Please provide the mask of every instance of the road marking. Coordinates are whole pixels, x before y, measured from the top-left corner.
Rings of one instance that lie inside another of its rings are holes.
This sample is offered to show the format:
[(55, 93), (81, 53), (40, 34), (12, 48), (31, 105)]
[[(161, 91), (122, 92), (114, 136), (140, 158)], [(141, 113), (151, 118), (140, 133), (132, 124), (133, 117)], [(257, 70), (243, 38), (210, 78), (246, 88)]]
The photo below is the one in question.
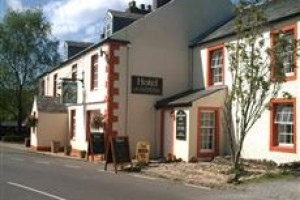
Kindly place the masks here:
[(46, 161), (34, 161), (35, 163), (40, 164), (46, 165), (50, 165), (50, 162)]
[(14, 161), (19, 161), (21, 162), (26, 161), (24, 159), (20, 158), (11, 157), (10, 159)]
[(64, 165), (64, 167), (76, 169), (80, 169), (81, 167), (80, 166), (72, 165)]
[(190, 187), (201, 189), (207, 190), (211, 190), (211, 188), (202, 186), (200, 186), (192, 184), (186, 184), (188, 183), (184, 184), (185, 186)]
[(7, 182), (7, 184), (20, 188), (24, 189), (25, 190), (29, 191), (45, 196), (49, 197), (53, 199), (60, 200), (65, 200), (67, 199), (54, 195), (53, 195), (49, 193), (45, 192), (29, 187), (28, 187), (24, 185), (12, 182)]
[(157, 180), (157, 178), (147, 176), (135, 174), (133, 176), (137, 178), (145, 179), (150, 180)]

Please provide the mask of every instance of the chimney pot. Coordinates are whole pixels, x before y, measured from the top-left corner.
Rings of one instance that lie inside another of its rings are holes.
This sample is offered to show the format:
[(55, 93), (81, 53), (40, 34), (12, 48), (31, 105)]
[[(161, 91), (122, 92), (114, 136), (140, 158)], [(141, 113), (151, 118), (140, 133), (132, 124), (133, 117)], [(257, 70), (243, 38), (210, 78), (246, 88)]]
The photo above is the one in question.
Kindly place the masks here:
[(145, 8), (145, 4), (141, 4), (140, 6), (141, 10), (143, 10), (144, 12)]
[(152, 6), (151, 5), (147, 5), (147, 11), (151, 12), (152, 10)]
[(131, 8), (132, 7), (136, 7), (136, 2), (135, 1), (131, 1), (130, 3), (129, 1), (129, 7)]

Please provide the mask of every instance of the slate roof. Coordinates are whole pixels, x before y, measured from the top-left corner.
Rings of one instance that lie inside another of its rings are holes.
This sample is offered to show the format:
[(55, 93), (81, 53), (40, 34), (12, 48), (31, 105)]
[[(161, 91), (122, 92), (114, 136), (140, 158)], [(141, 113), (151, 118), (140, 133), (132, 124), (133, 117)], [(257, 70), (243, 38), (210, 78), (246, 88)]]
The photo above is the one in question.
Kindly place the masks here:
[(69, 46), (81, 47), (86, 48), (91, 46), (95, 43), (86, 42), (84, 42), (74, 41), (66, 40), (65, 43)]
[(226, 89), (226, 86), (216, 86), (205, 89), (191, 90), (189, 90), (162, 100), (158, 101), (155, 106), (157, 108), (155, 109), (170, 107), (191, 107), (193, 102), (200, 99), (208, 96), (219, 91)]
[(107, 11), (110, 12), (113, 16), (114, 17), (128, 18), (137, 20), (138, 19), (146, 15), (142, 14), (134, 13), (127, 12), (124, 12), (110, 9)]
[[(300, 0), (273, 0), (273, 1), (270, 5), (266, 11), (267, 18), (269, 23), (274, 23), (282, 21), (296, 16), (300, 16)], [(202, 34), (193, 41), (192, 42), (192, 46), (196, 46), (197, 45), (206, 43), (221, 39), (235, 35), (234, 28), (234, 16), (233, 18), (226, 21), (220, 26), (216, 26), (214, 30), (210, 30), (210, 31), (211, 32)]]
[(38, 111), (47, 112), (59, 113), (63, 113), (67, 112), (67, 109), (65, 105), (61, 103), (59, 97), (37, 97), (37, 103)]

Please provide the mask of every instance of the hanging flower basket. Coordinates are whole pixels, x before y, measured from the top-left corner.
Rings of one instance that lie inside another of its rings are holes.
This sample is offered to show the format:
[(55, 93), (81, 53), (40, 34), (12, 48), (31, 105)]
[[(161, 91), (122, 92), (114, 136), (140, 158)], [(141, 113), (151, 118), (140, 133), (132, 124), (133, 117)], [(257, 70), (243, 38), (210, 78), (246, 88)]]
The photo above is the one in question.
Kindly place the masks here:
[(38, 120), (36, 117), (31, 115), (31, 116), (28, 117), (28, 119), (27, 124), (30, 126), (28, 127), (33, 127), (33, 128), (37, 126)]
[(91, 127), (95, 129), (103, 128), (105, 124), (105, 120), (104, 116), (100, 113), (98, 113), (94, 115), (91, 121)]

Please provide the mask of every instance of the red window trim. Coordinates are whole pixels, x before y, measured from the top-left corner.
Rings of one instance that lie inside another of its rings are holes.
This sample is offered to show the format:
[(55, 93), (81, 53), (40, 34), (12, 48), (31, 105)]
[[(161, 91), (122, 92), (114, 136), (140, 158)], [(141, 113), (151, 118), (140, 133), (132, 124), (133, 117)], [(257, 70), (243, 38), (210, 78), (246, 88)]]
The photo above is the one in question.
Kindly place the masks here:
[[(197, 133), (197, 151), (196, 153), (197, 157), (213, 157), (219, 155), (220, 135), (220, 107), (200, 107), (198, 108)], [(201, 144), (200, 142), (202, 133), (201, 132), (201, 123), (202, 125), (201, 117), (201, 113), (204, 111), (213, 111), (215, 112), (216, 120), (215, 144), (213, 152), (201, 152)]]
[[(297, 143), (297, 131), (296, 124), (297, 126), (296, 119), (297, 121), (296, 108), (296, 98), (289, 98), (291, 99), (285, 98), (277, 98), (275, 99), (271, 99), (271, 103), (270, 122), (270, 151), (282, 152), (287, 153), (296, 153)], [(294, 145), (291, 147), (283, 147), (278, 145), (277, 142), (277, 137), (276, 128), (274, 123), (276, 112), (276, 106), (280, 104), (292, 104), (293, 106), (293, 113), (294, 117), (293, 128), (294, 135), (293, 140)]]
[[(298, 38), (297, 25), (298, 24), (293, 24), (291, 25), (287, 25), (279, 28), (279, 30), (272, 30), (271, 33), (271, 47), (272, 49), (275, 45), (275, 36), (279, 34), (280, 31), (287, 32), (293, 32), (294, 36), (294, 39), (296, 39)], [(295, 48), (294, 51), (294, 61), (293, 59), (294, 65), (294, 72), (292, 76), (289, 76), (285, 78), (285, 81), (292, 81), (297, 79), (297, 48)], [(276, 76), (274, 74), (274, 70), (273, 67), (271, 71), (272, 77)]]
[(73, 139), (75, 137), (76, 133), (74, 132), (77, 130), (74, 130), (74, 123), (76, 123), (76, 120), (75, 122), (74, 118), (76, 115), (76, 110), (71, 110), (70, 113), (71, 121), (70, 119), (71, 124), (69, 125), (71, 125), (70, 134), (70, 139)]
[(213, 52), (218, 50), (222, 50), (222, 83), (224, 86), (225, 76), (225, 62), (224, 64), (225, 58), (225, 53), (224, 44), (222, 43), (212, 47), (208, 48), (207, 51), (207, 87), (212, 86), (214, 85), (213, 81), (213, 77), (211, 67), (211, 56)]
[(57, 80), (58, 74), (54, 74), (53, 79), (53, 97), (56, 97), (57, 93)]
[[(98, 86), (96, 87), (94, 83), (95, 81), (95, 71), (94, 69), (95, 59), (97, 56), (97, 61), (98, 63), (97, 64), (99, 68), (99, 59), (98, 54), (96, 54), (92, 56), (91, 59), (91, 76), (90, 80), (91, 78), (90, 82), (91, 80), (90, 87), (91, 91), (97, 89), (98, 87)], [(98, 72), (99, 73), (99, 69)], [(97, 75), (99, 76), (99, 74)]]

